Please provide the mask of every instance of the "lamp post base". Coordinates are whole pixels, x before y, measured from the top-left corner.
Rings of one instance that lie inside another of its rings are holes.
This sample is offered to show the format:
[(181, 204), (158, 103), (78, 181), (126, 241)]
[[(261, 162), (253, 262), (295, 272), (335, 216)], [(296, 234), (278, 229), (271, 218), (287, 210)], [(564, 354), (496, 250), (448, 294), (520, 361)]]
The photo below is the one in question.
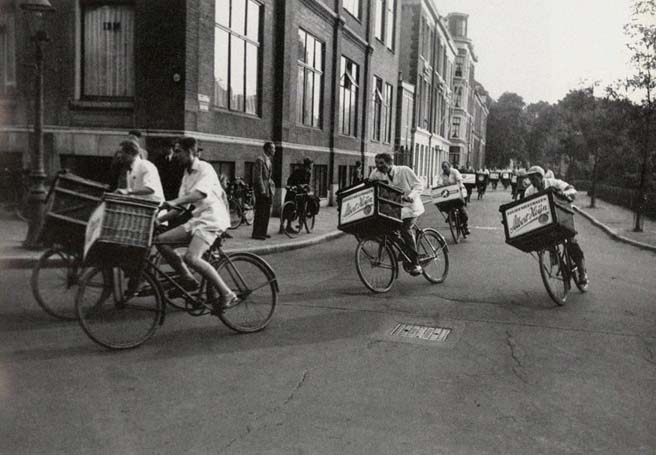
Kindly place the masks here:
[(27, 236), (22, 245), (26, 249), (35, 250), (43, 247), (39, 240), (45, 217), (45, 209), (46, 191), (42, 181), (37, 184), (37, 187), (31, 190), (28, 202), (28, 214), (29, 216)]

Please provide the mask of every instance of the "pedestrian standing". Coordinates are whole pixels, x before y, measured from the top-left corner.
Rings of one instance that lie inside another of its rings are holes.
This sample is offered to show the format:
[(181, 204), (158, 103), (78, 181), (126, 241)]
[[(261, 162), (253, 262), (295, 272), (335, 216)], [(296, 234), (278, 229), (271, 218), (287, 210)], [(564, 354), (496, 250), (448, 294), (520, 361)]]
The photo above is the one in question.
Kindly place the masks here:
[(360, 161), (356, 161), (355, 166), (352, 173), (351, 180), (351, 185), (354, 185), (362, 182), (364, 178), (363, 175), (362, 163)]
[(175, 145), (173, 141), (170, 141), (165, 144), (165, 149), (155, 162), (155, 164), (158, 170), (162, 184), (165, 197), (165, 200), (172, 200), (176, 198), (178, 194), (184, 170), (182, 166), (174, 159), (174, 149)]
[(275, 184), (272, 178), (272, 159), (275, 154), (275, 148), (271, 142), (266, 142), (263, 147), (263, 154), (256, 159), (253, 168), (253, 187), (255, 199), (254, 218), (252, 235), (252, 239), (263, 240), (270, 237), (267, 233), (273, 197), (275, 190)]

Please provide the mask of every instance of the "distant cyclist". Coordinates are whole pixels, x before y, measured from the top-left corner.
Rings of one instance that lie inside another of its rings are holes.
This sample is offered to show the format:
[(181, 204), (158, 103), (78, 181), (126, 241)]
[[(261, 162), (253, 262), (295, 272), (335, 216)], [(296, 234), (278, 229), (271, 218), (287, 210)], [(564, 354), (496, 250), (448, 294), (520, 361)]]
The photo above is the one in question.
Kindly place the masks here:
[[(464, 188), (462, 174), (456, 169), (451, 167), (451, 164), (447, 161), (443, 161), (441, 165), (442, 171), (443, 171), (440, 177), (440, 185), (448, 185), (459, 184), (461, 190)], [(468, 226), (469, 217), (464, 205), (460, 209), (460, 216), (463, 227), (463, 230), (466, 235), (471, 235)]]
[[(571, 185), (561, 180), (553, 178), (546, 178), (544, 169), (539, 166), (532, 166), (527, 172), (527, 176), (532, 184), (525, 190), (525, 197), (529, 196), (550, 187), (554, 188), (564, 195), (573, 200), (576, 194), (576, 189)], [(589, 282), (585, 265), (584, 254), (580, 246), (575, 238), (571, 238), (569, 244), (569, 254), (579, 270), (580, 281), (579, 284), (586, 286)]]

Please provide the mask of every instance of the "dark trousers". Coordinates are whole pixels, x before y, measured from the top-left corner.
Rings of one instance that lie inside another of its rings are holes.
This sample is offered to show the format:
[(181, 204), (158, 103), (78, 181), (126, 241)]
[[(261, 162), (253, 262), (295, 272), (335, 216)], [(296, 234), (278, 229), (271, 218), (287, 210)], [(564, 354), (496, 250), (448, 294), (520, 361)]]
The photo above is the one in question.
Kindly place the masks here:
[(263, 237), (267, 235), (272, 203), (272, 198), (260, 196), (256, 197), (254, 211), (254, 219), (252, 237)]

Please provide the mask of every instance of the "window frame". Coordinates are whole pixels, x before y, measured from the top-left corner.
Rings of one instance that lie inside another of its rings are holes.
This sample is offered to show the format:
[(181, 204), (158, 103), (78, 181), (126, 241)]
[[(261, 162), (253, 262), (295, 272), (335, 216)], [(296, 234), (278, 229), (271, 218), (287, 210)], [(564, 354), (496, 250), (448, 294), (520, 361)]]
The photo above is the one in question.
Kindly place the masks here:
[(394, 86), (386, 81), (383, 86), (385, 91), (384, 96), (384, 102), (383, 106), (384, 114), (383, 118), (384, 123), (383, 130), (383, 144), (390, 144), (392, 141), (393, 121), (393, 112), (394, 90)]
[(373, 98), (372, 107), (373, 113), (372, 118), (373, 122), (372, 131), (372, 136), (371, 140), (375, 142), (381, 142), (382, 138), (382, 121), (384, 98), (383, 94), (384, 84), (383, 79), (373, 75)]
[[(360, 66), (352, 60), (342, 54), (340, 61), (340, 93), (339, 100), (340, 104), (339, 117), (339, 134), (351, 137), (358, 137), (359, 92)], [(349, 113), (349, 120), (348, 131), (345, 131), (344, 124), (344, 113), (346, 109), (345, 104), (346, 93), (349, 93), (349, 101), (355, 100), (348, 105)], [(357, 73), (355, 76), (357, 80), (353, 80), (353, 75), (347, 69), (350, 63), (351, 68), (355, 68)], [(345, 87), (344, 78), (349, 80), (350, 88)], [(351, 104), (354, 110), (351, 113)]]
[[(297, 109), (296, 122), (300, 125), (312, 128), (323, 129), (324, 86), (325, 77), (325, 42), (320, 39), (315, 35), (300, 27), (297, 32), (305, 34), (304, 46), (307, 48), (308, 37), (313, 40), (314, 52), (313, 50), (314, 61), (311, 65), (304, 61), (297, 58), (297, 80), (299, 76), (300, 69), (303, 69), (304, 77), (303, 83), (302, 98), (299, 112), (299, 99), (297, 98)], [(305, 117), (307, 77), (308, 72), (313, 75), (312, 92), (312, 108), (309, 114), (310, 123), (307, 123)], [(320, 46), (321, 58), (321, 69), (316, 69), (316, 46), (317, 42)], [(319, 75), (319, 94), (318, 107), (314, 103), (315, 101), (314, 96), (316, 93), (316, 76)], [(318, 109), (318, 117), (316, 125), (314, 119), (314, 111), (315, 107)], [(296, 96), (299, 97), (298, 83), (298, 79), (297, 84)], [(307, 55), (307, 50), (304, 54), (304, 59)]]
[[(361, 17), (362, 3), (360, 0), (343, 0), (342, 5), (343, 9), (347, 11), (354, 18), (359, 21)], [(351, 8), (358, 9), (355, 11)]]
[[(117, 102), (130, 102), (134, 101), (136, 94), (136, 40), (137, 32), (135, 0), (79, 0), (77, 5), (79, 9), (79, 19), (80, 33), (78, 37), (79, 47), (79, 99), (84, 101)], [(85, 14), (86, 8), (94, 6), (131, 6), (132, 10), (134, 26), (132, 38), (133, 54), (133, 61), (131, 73), (133, 88), (133, 95), (123, 96), (87, 95), (85, 82), (86, 72), (86, 63), (85, 59), (86, 41), (84, 37), (86, 26)]]
[(328, 164), (313, 164), (312, 183), (312, 187), (315, 195), (321, 198), (328, 198)]
[[(258, 0), (229, 0), (228, 17), (228, 26), (217, 21), (216, 9), (220, 0), (214, 0), (215, 11), (214, 18), (214, 39), (215, 43), (213, 49), (213, 91), (211, 104), (213, 109), (247, 116), (260, 117), (262, 110), (262, 46), (264, 5)], [(215, 70), (216, 58), (216, 43), (217, 29), (228, 34), (227, 53), (227, 106), (219, 105), (217, 101), (217, 82)], [(243, 42), (244, 49), (243, 54), (243, 105), (240, 109), (232, 106), (232, 45), (233, 37)], [(256, 73), (256, 91), (255, 112), (247, 112), (246, 89), (248, 82), (248, 45), (254, 45), (257, 50)], [(257, 41), (248, 36), (248, 6), (251, 1), (259, 8), (259, 16), (257, 36)], [(244, 33), (239, 32), (233, 29), (231, 12), (235, 1), (244, 1)]]
[[(4, 22), (0, 23), (0, 35), (2, 39), (0, 43), (2, 55), (2, 60), (0, 63), (2, 66), (2, 78), (0, 82), (2, 86), (0, 90), (0, 96), (6, 96), (16, 91), (16, 66), (17, 62), (16, 41), (16, 12), (13, 8), (1, 9), (0, 13), (5, 18)], [(13, 72), (8, 71), (9, 67), (13, 69)]]

